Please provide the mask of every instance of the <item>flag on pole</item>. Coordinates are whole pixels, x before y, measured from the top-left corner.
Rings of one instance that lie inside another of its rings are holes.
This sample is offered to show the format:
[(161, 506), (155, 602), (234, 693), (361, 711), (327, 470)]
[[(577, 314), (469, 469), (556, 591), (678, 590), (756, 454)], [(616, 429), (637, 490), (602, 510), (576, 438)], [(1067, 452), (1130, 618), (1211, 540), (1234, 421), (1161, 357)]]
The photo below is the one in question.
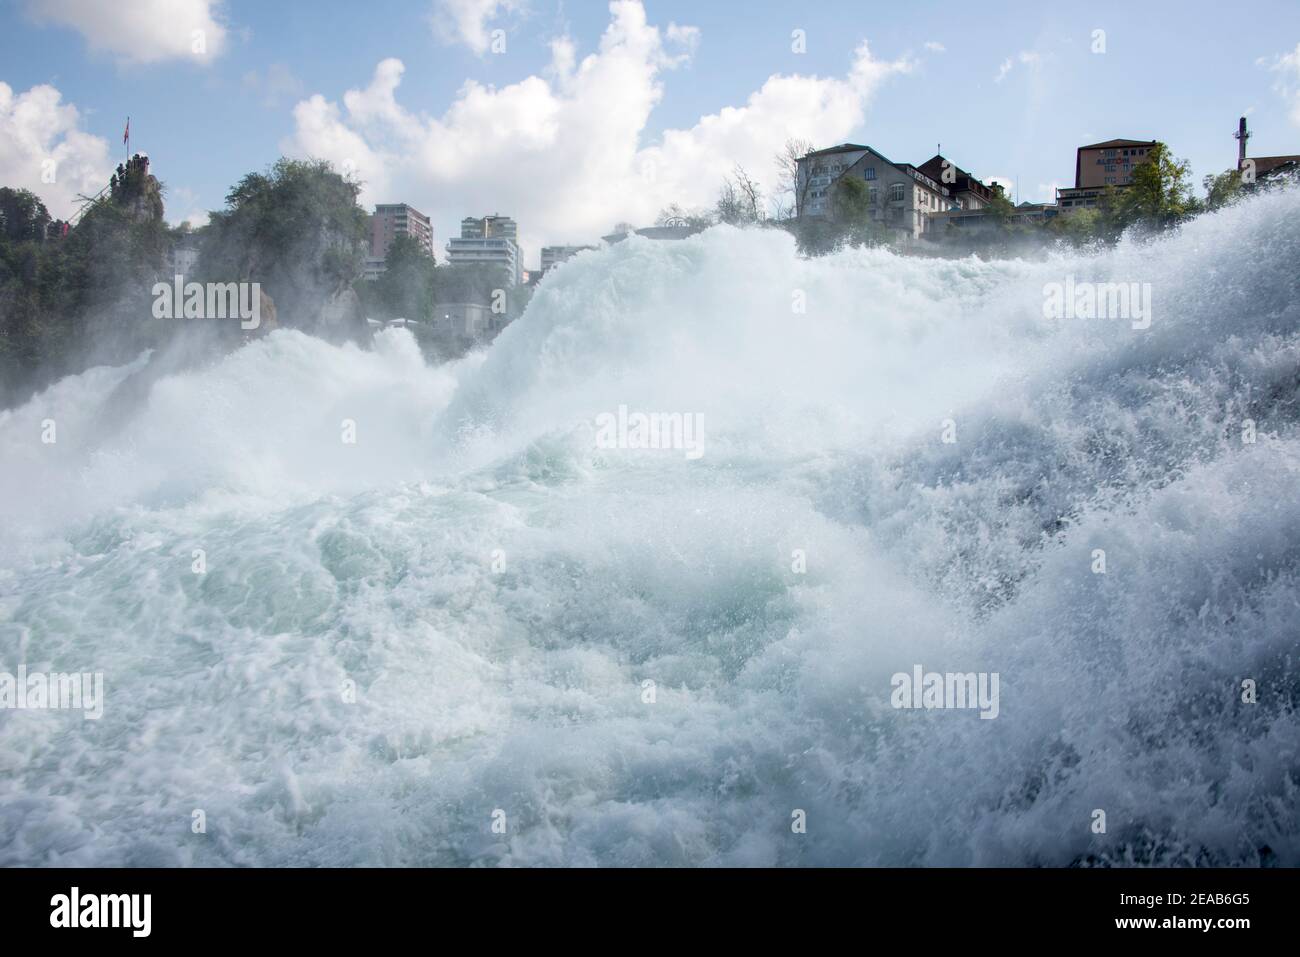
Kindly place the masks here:
[(129, 143), (130, 121), (128, 116), (124, 133), (123, 140), (123, 144)]

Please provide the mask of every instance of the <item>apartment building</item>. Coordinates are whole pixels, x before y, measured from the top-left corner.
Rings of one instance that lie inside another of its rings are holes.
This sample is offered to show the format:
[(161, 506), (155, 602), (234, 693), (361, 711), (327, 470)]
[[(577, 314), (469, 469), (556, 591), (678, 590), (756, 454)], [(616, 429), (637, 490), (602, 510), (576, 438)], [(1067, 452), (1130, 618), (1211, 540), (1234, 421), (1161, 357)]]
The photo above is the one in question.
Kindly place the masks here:
[(433, 257), (433, 231), (430, 218), (407, 204), (384, 204), (376, 206), (374, 214), (369, 217), (370, 235), (369, 248), (363, 275), (366, 280), (376, 280), (385, 270), (388, 250), (395, 238), (400, 235), (406, 235), (416, 240)]
[(904, 163), (895, 163), (871, 147), (857, 144), (844, 144), (813, 152), (799, 160), (796, 182), (796, 215), (801, 219), (806, 217), (834, 219), (832, 197), (836, 184), (845, 176), (860, 177), (866, 184), (873, 218), (908, 239), (919, 239), (932, 229), (932, 215), (950, 208), (954, 201), (948, 188), (918, 167)]
[(571, 258), (579, 252), (596, 248), (591, 246), (570, 245), (572, 246), (551, 246), (543, 247), (541, 254), (541, 272), (544, 276), (551, 268)]
[(1096, 207), (1108, 187), (1123, 188), (1131, 185), (1135, 168), (1147, 160), (1157, 141), (1140, 141), (1128, 139), (1113, 139), (1108, 141), (1079, 147), (1076, 156), (1076, 187), (1057, 189), (1057, 205), (1062, 214), (1068, 214), (1086, 208)]
[(518, 234), (518, 225), (511, 217), (495, 214), (479, 218), (467, 217), (461, 221), (461, 239), (506, 238), (517, 242)]
[(949, 209), (968, 211), (977, 211), (988, 207), (993, 202), (994, 188), (985, 184), (966, 171), (955, 165), (940, 154), (936, 155), (918, 167), (920, 171), (933, 180), (947, 187), (950, 200)]
[(517, 240), (518, 232), (517, 223), (510, 217), (494, 214), (480, 218), (468, 217), (462, 220), (461, 237), (450, 240), (447, 247), (448, 262), (452, 265), (495, 265), (501, 267), (508, 283), (512, 285), (521, 285), (524, 281), (523, 254)]

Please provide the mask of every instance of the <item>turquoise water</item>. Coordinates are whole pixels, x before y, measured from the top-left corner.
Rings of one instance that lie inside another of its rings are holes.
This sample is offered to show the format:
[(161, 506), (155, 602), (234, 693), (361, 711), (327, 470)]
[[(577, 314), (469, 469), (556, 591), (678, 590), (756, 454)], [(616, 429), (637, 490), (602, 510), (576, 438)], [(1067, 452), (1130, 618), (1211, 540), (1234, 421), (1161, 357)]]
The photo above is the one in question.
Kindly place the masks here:
[[(107, 698), (101, 721), (64, 711), (0, 710), (0, 864), (988, 865), (1300, 863), (1297, 651), (1300, 556), (1300, 194), (1292, 190), (1207, 217), (1158, 242), (1032, 262), (937, 262), (866, 250), (802, 262), (784, 235), (719, 228), (678, 244), (635, 240), (577, 258), (549, 276), (525, 314), (483, 354), (429, 368), (406, 330), (385, 331), (371, 352), (279, 331), (209, 366), (157, 381), (141, 405), (111, 405), (114, 390), (140, 365), (73, 376), (0, 419), (0, 670), (103, 671)], [(999, 673), (1000, 714), (892, 709), (890, 676), (919, 664), (932, 671)], [(1154, 321), (1044, 319), (1044, 286), (1065, 280), (1151, 283)], [(701, 417), (706, 453), (596, 448), (594, 420), (620, 407)], [(39, 441), (45, 419), (58, 424), (55, 444)], [(1256, 682), (1257, 703), (1242, 702), (1243, 680)]]

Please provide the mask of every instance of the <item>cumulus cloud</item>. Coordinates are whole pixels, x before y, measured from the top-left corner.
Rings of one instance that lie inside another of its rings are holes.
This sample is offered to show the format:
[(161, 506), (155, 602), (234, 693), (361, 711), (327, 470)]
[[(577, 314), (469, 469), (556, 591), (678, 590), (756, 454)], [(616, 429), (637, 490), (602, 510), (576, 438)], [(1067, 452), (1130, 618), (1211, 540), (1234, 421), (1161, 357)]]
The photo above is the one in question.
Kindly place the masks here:
[(1290, 121), (1300, 127), (1300, 42), (1293, 51), (1270, 58), (1261, 58), (1257, 63), (1278, 74), (1275, 89), (1288, 103)]
[(433, 22), (436, 34), (447, 43), (463, 43), (480, 56), (488, 50), (491, 38), (489, 25), (501, 15), (517, 11), (524, 7), (524, 0), (434, 0)]
[(227, 32), (216, 16), (221, 0), (134, 0), (124, 3), (114, 3), (103, 0), (28, 0), (28, 11), (39, 21), (71, 27), (81, 33), (92, 50), (107, 53), (126, 63), (146, 64), (175, 59), (188, 59), (205, 64), (220, 55), (225, 46)]
[(77, 194), (94, 195), (108, 183), (113, 167), (108, 141), (80, 130), (80, 115), (73, 105), (63, 103), (60, 91), (49, 85), (40, 85), (18, 94), (6, 84), (0, 81), (0, 184), (16, 188), (25, 188), (40, 196), (53, 216), (66, 219), (77, 209)]
[(411, 114), (397, 99), (405, 65), (393, 58), (379, 63), (368, 86), (346, 92), (341, 105), (316, 94), (295, 107), (295, 132), (284, 145), (287, 153), (328, 159), (355, 173), (365, 184), (363, 203), (406, 201), (434, 217), (441, 241), (463, 216), (499, 212), (519, 220), (528, 263), (536, 262), (541, 243), (591, 241), (622, 220), (648, 225), (665, 205), (711, 206), (724, 177), (739, 163), (770, 192), (778, 179), (772, 156), (790, 136), (822, 145), (841, 142), (861, 125), (871, 96), (887, 78), (913, 69), (910, 60), (880, 61), (861, 43), (844, 77), (772, 75), (742, 103), (702, 117), (690, 127), (666, 130), (656, 143), (642, 142), (651, 113), (661, 98), (665, 73), (681, 63), (699, 38), (698, 30), (672, 25), (663, 30), (648, 23), (640, 0), (614, 0), (609, 23), (596, 51), (580, 59), (571, 39), (554, 40), (548, 69), (499, 89), (467, 81), (442, 117)]

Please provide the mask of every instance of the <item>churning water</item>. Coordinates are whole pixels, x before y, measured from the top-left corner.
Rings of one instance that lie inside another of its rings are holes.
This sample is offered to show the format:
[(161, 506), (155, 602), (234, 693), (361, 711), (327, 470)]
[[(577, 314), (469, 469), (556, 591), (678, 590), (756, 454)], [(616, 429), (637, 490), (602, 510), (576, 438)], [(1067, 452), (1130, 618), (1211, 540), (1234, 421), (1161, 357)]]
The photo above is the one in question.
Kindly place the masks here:
[[(546, 280), (526, 313), (485, 352), (444, 367), (426, 367), (407, 331), (384, 332), (371, 352), (279, 331), (203, 368), (159, 380), (137, 404), (111, 401), (135, 366), (76, 375), (0, 419), (0, 669), (105, 673), (103, 719), (66, 711), (0, 710), (0, 864), (994, 865), (1300, 863), (1300, 581), (1300, 190), (1212, 214), (1157, 242), (1034, 262), (930, 261), (864, 249), (804, 262), (783, 234), (715, 229), (683, 243), (632, 242), (576, 258)], [(999, 713), (891, 708), (891, 675), (913, 670), (1000, 674)], [(1066, 280), (1151, 283), (1154, 321), (1044, 319), (1044, 287)], [(597, 447), (595, 421), (618, 410), (698, 415), (705, 454)]]

